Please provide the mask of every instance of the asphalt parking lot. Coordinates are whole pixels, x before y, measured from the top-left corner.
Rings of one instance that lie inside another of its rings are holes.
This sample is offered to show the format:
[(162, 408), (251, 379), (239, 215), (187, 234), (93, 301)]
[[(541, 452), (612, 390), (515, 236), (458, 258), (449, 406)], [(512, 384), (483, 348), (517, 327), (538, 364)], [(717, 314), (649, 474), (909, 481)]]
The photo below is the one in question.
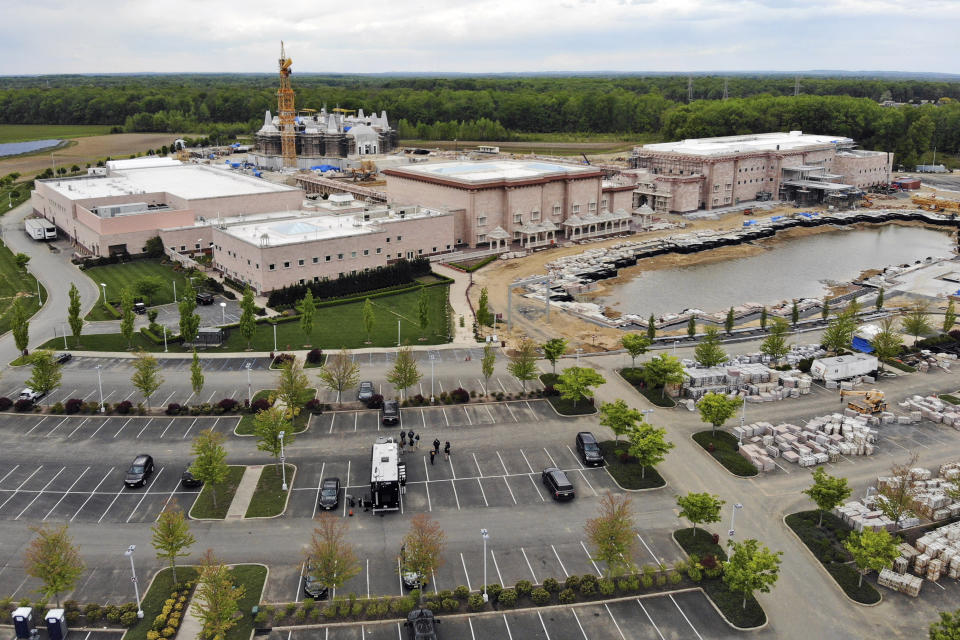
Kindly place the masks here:
[(519, 400), (508, 402), (465, 404), (425, 407), (409, 407), (400, 410), (400, 425), (387, 427), (381, 424), (379, 410), (331, 411), (311, 417), (310, 426), (320, 434), (332, 434), (348, 432), (367, 432), (384, 431), (398, 436), (400, 428), (417, 431), (423, 430), (505, 423), (538, 422), (556, 418), (557, 414), (545, 400)]
[(231, 434), (240, 418), (236, 415), (187, 417), (145, 416), (111, 416), (107, 417), (76, 415), (29, 415), (0, 413), (0, 434), (31, 436), (37, 439), (52, 438), (51, 442), (63, 440), (92, 440), (105, 443), (117, 441), (129, 441), (186, 440), (207, 429)]
[[(195, 313), (201, 317), (200, 327), (206, 327), (217, 326), (239, 322), (241, 312), (238, 300), (229, 300), (222, 296), (216, 295), (212, 304), (208, 305), (196, 305)], [(179, 311), (177, 303), (170, 303), (150, 308), (158, 311), (157, 322), (179, 333)], [(226, 307), (221, 307), (221, 303), (225, 303)]]

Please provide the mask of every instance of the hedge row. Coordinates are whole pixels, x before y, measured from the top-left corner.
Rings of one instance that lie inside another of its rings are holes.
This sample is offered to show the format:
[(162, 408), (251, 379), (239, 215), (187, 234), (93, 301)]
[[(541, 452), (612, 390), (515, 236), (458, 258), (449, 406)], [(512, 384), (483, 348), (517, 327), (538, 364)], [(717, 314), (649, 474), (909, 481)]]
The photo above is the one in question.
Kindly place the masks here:
[[(137, 605), (133, 602), (114, 605), (101, 605), (94, 602), (81, 607), (76, 600), (65, 600), (63, 604), (66, 620), (69, 626), (74, 627), (90, 626), (117, 625), (130, 628), (137, 623)], [(11, 597), (0, 598), (0, 624), (12, 625), (12, 613), (16, 607), (32, 607), (36, 615), (42, 615), (55, 605), (46, 600), (32, 602), (28, 597), (16, 601)]]
[(325, 280), (299, 285), (288, 286), (272, 292), (268, 298), (268, 306), (272, 307), (297, 304), (310, 289), (315, 297), (321, 300), (346, 296), (412, 282), (417, 277), (429, 274), (431, 271), (429, 259), (423, 257), (412, 260), (401, 259), (394, 263), (369, 270), (346, 274), (333, 280)]

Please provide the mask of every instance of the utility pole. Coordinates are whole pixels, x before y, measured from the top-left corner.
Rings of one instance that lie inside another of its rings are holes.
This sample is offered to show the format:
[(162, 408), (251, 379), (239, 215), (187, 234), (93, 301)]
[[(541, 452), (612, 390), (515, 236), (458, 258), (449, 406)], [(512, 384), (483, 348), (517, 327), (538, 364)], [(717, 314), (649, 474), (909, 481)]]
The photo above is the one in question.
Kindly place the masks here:
[(724, 78), (723, 93), (722, 99), (727, 100), (729, 96), (728, 95), (728, 78)]

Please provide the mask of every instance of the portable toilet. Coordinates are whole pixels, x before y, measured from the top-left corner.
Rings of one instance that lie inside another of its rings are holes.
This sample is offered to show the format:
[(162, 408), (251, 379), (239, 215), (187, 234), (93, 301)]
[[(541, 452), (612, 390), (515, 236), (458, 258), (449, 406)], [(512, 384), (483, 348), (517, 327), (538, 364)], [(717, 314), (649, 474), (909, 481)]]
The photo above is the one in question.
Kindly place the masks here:
[(49, 640), (65, 640), (68, 633), (68, 629), (64, 609), (52, 609), (47, 612), (45, 617)]
[(27, 640), (31, 637), (31, 633), (33, 630), (32, 607), (19, 607), (13, 612), (12, 616), (14, 623), (16, 638)]

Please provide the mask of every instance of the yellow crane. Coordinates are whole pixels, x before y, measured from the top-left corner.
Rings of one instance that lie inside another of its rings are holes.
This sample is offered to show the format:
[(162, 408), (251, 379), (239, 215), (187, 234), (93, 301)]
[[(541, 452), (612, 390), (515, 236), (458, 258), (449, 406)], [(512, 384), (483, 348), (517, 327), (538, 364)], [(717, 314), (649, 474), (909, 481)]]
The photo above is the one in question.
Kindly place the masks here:
[(296, 168), (296, 143), (294, 97), (290, 79), (292, 59), (286, 56), (283, 42), (281, 42), (281, 52), (279, 60), (280, 87), (278, 91), (278, 115), (281, 137), (281, 146), (283, 166)]
[(884, 392), (877, 389), (873, 389), (865, 391), (840, 390), (841, 400), (846, 396), (860, 396), (860, 398), (848, 401), (847, 407), (863, 415), (869, 415), (884, 412), (887, 408)]

